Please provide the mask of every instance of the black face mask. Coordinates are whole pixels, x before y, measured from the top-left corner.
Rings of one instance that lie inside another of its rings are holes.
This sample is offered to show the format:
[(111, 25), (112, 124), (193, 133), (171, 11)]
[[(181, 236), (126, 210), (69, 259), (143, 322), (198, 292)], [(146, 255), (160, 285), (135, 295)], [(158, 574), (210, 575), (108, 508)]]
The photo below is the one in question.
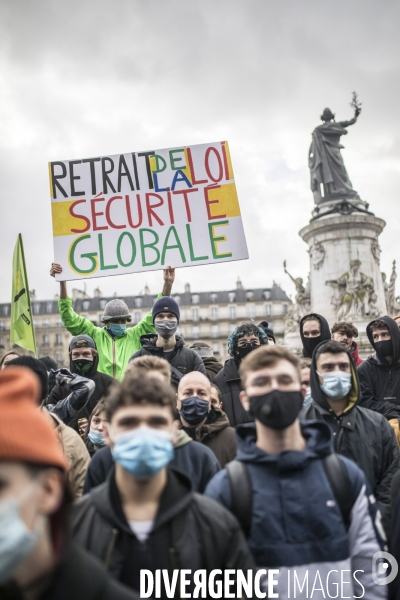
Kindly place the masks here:
[(84, 376), (89, 372), (93, 365), (93, 360), (86, 359), (82, 358), (78, 359), (72, 360), (72, 362), (77, 373), (78, 374)]
[(306, 349), (311, 356), (316, 347), (321, 341), (321, 335), (320, 335), (316, 337), (307, 338), (303, 338), (303, 344)]
[(387, 340), (375, 342), (374, 346), (376, 351), (380, 356), (387, 357), (393, 355), (393, 343), (391, 339)]
[(245, 344), (245, 345), (237, 347), (237, 351), (240, 358), (242, 359), (248, 354), (255, 349), (259, 347), (259, 345), (254, 343), (255, 342), (249, 342)]
[(279, 390), (274, 390), (271, 392), (258, 396), (254, 396), (250, 398), (250, 408), (249, 412), (253, 417), (264, 425), (273, 429), (282, 430), (292, 425), (298, 416), (303, 406), (303, 396), (301, 391), (284, 392)]

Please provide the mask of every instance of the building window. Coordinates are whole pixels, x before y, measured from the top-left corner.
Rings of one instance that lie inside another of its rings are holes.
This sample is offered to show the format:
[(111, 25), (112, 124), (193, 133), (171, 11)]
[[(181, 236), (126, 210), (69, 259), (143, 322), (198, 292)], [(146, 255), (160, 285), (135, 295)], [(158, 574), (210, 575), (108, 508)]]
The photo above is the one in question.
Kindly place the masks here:
[(1, 310), (3, 316), (9, 316), (10, 309), (9, 305), (3, 305), (2, 310), (2, 312)]
[(211, 307), (211, 320), (217, 320), (218, 318), (218, 308), (216, 307)]
[(193, 294), (192, 297), (192, 304), (199, 304), (199, 294)]
[(90, 300), (84, 300), (82, 303), (82, 308), (84, 311), (88, 311), (90, 308)]
[(271, 299), (271, 291), (269, 290), (264, 290), (263, 293), (263, 297), (266, 301), (267, 300)]
[(219, 328), (218, 325), (212, 325), (211, 328), (211, 337), (214, 338), (218, 337), (218, 332)]
[(47, 318), (46, 317), (43, 321), (43, 327), (45, 328), (49, 328), (50, 326), (50, 320)]
[(230, 319), (236, 319), (236, 308), (235, 306), (231, 306), (229, 307)]
[(236, 324), (231, 323), (229, 327), (230, 329), (230, 333), (231, 335), (236, 328), (237, 328)]
[(228, 298), (229, 302), (234, 302), (236, 297), (236, 296), (235, 292), (229, 292), (228, 294)]
[(61, 328), (63, 327), (63, 323), (61, 319), (62, 318), (58, 318), (56, 322), (56, 326), (57, 328)]
[(4, 348), (5, 347), (4, 344), (4, 338), (2, 337), (0, 337), (0, 348)]
[(216, 303), (218, 299), (218, 294), (216, 293), (211, 293), (210, 296), (210, 302), (212, 303)]
[(198, 339), (199, 337), (199, 327), (200, 326), (196, 325), (192, 327), (192, 336), (194, 339)]
[(192, 320), (195, 321), (199, 321), (199, 311), (196, 307), (195, 309), (192, 309)]
[(46, 333), (44, 336), (43, 334), (43, 345), (49, 345), (49, 337)]
[(137, 308), (141, 308), (143, 302), (141, 297), (136, 297), (134, 300), (134, 306)]
[(37, 319), (33, 319), (33, 325), (35, 329), (39, 327), (39, 321)]
[(286, 315), (288, 311), (288, 307), (287, 304), (283, 304), (285, 305), (282, 305), (282, 314), (285, 315)]
[(51, 302), (47, 302), (46, 305), (46, 312), (48, 313), (52, 313), (53, 311), (53, 303)]
[(247, 305), (247, 317), (251, 319), (252, 318), (254, 318), (255, 314), (255, 306), (253, 305)]
[(34, 315), (35, 314), (40, 314), (40, 303), (34, 303), (33, 308)]
[(179, 306), (180, 302), (180, 297), (181, 296), (178, 295), (174, 296), (174, 300), (176, 301)]
[(141, 312), (137, 311), (134, 314), (134, 320), (135, 324), (138, 324), (140, 322), (141, 318)]
[(105, 310), (104, 309), (107, 303), (107, 300), (103, 299), (101, 299), (99, 305), (101, 310)]
[(55, 344), (58, 345), (62, 345), (62, 334), (56, 334), (56, 339)]
[(219, 349), (219, 343), (215, 343), (215, 341), (212, 345), (213, 352), (217, 354), (218, 354), (220, 350)]
[(55, 354), (55, 358), (56, 362), (62, 364), (63, 362), (63, 354), (60, 352), (56, 352)]
[(246, 292), (246, 300), (249, 301), (254, 301), (254, 292), (250, 290)]
[(265, 315), (267, 316), (271, 316), (272, 312), (272, 306), (268, 304), (265, 307)]
[(5, 323), (4, 321), (0, 321), (0, 331), (5, 331)]

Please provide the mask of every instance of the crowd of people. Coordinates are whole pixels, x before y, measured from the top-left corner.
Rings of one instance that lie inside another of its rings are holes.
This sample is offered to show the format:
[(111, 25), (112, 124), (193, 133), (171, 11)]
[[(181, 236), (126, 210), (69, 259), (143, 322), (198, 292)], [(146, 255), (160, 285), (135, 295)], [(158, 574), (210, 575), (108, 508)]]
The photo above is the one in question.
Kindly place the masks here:
[[(268, 322), (242, 321), (226, 340), (230, 357), (222, 366), (207, 343), (198, 340), (189, 348), (178, 332), (180, 307), (171, 296), (175, 273), (169, 266), (164, 272), (164, 286), (148, 315), (135, 326), (127, 326), (132, 317), (125, 302), (116, 298), (105, 305), (101, 328), (74, 312), (65, 281), (60, 283), (59, 311), (64, 325), (72, 336), (69, 347), (69, 369), (60, 368), (51, 357), (34, 358), (14, 350), (0, 359), (0, 598), (19, 600), (87, 599), (126, 600), (140, 597), (142, 571), (178, 573), (220, 570), (222, 597), (228, 597), (224, 572), (265, 572), (264, 589), (271, 591), (269, 570), (275, 570), (274, 591), (281, 598), (359, 597), (371, 600), (400, 599), (397, 577), (387, 587), (375, 578), (373, 563), (378, 553), (389, 552), (400, 562), (400, 317), (383, 316), (370, 322), (366, 332), (374, 353), (363, 361), (359, 356), (356, 327), (350, 322), (329, 323), (321, 314), (309, 314), (301, 320), (299, 332), (303, 347), (301, 358), (277, 343)], [(164, 578), (157, 597), (184, 597), (179, 584), (171, 596)], [(50, 275), (62, 273), (60, 265), (52, 264)], [(186, 591), (194, 589), (195, 581), (190, 578)]]

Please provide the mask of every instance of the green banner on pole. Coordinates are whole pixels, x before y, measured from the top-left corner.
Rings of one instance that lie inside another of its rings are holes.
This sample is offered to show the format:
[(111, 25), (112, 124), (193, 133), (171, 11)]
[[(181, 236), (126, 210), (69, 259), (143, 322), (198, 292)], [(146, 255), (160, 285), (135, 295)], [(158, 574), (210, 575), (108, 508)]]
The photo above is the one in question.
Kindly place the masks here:
[(10, 339), (12, 343), (31, 351), (36, 355), (36, 343), (32, 315), (29, 289), (24, 254), (22, 237), (19, 233), (13, 256), (12, 294), (11, 303), (11, 329)]

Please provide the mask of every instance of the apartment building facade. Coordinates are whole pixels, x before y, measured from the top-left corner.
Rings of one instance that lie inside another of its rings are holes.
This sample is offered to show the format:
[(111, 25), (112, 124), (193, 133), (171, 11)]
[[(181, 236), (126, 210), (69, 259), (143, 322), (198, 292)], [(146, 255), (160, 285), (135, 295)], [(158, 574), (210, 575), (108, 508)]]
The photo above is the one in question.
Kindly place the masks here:
[[(210, 344), (216, 356), (223, 362), (229, 357), (227, 351), (227, 338), (233, 330), (242, 320), (252, 319), (257, 323), (267, 320), (275, 334), (278, 343), (282, 343), (284, 332), (284, 318), (291, 305), (291, 300), (275, 282), (271, 288), (260, 288), (244, 289), (239, 280), (232, 291), (192, 292), (188, 283), (183, 293), (174, 293), (173, 296), (180, 306), (181, 320), (178, 332), (184, 337), (186, 345), (190, 346), (198, 338)], [(32, 310), (39, 356), (51, 356), (59, 363), (60, 367), (69, 367), (68, 347), (71, 336), (63, 326), (58, 310), (57, 299), (40, 301), (32, 297)], [(92, 321), (96, 326), (102, 326), (101, 319), (105, 305), (113, 297), (103, 297), (99, 289), (95, 291), (94, 297), (88, 297), (86, 293), (73, 289), (73, 305), (76, 312)], [(157, 296), (146, 289), (144, 294), (123, 298), (130, 310), (132, 317), (131, 327), (136, 324), (151, 310)], [(0, 357), (12, 349), (23, 353), (24, 350), (12, 345), (10, 341), (10, 304), (0, 304)]]

